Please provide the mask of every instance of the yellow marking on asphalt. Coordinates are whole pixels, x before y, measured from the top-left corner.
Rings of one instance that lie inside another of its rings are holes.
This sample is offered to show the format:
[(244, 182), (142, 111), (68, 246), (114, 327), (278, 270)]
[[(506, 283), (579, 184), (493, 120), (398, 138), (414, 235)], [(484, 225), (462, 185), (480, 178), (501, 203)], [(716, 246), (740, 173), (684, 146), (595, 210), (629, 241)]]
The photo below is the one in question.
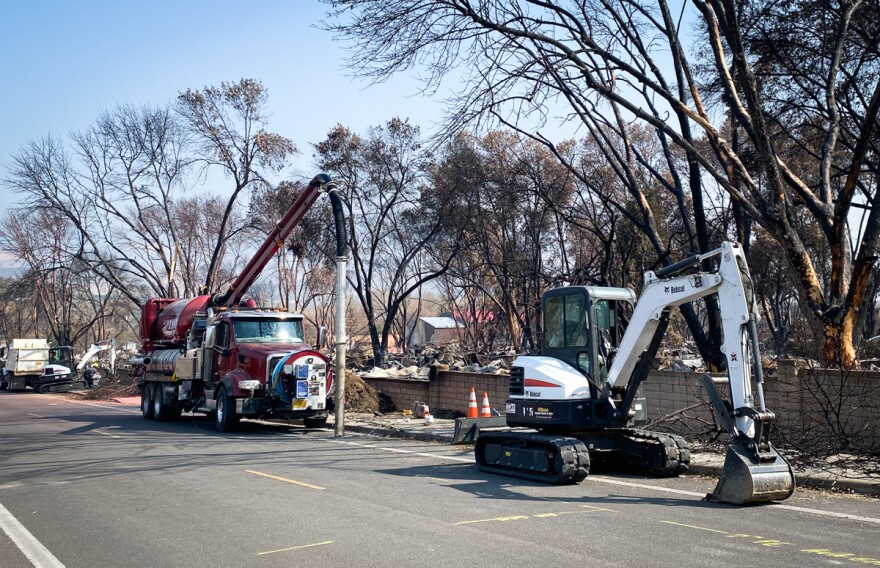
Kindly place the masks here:
[(728, 535), (733, 534), (728, 532), (710, 528), (691, 525), (669, 521), (661, 521), (662, 523), (700, 530), (721, 534)]
[(587, 508), (594, 511), (601, 512), (612, 512), (616, 513), (619, 512), (611, 509), (610, 509), (599, 507), (583, 504), (579, 505), (584, 508)]
[(755, 544), (767, 547), (776, 547), (790, 545), (794, 545), (794, 543), (787, 542), (774, 539), (766, 539), (762, 537), (754, 537), (758, 540), (754, 540), (752, 544)]
[(474, 520), (457, 522), (454, 526), (462, 525), (483, 523), (492, 522), (505, 522), (519, 520), (525, 520), (530, 517), (526, 515), (517, 515), (519, 516), (498, 517), (494, 518)]
[(880, 559), (872, 557), (859, 557), (852, 553), (838, 552), (823, 548), (819, 548), (815, 549), (804, 549), (799, 552), (813, 554), (825, 557), (844, 560), (858, 564), (862, 564), (880, 566)]
[(103, 430), (96, 429), (92, 432), (114, 438), (123, 438), (123, 436), (121, 436), (102, 431)]
[(670, 521), (660, 521), (663, 523), (688, 528), (722, 534), (727, 538), (744, 538), (752, 540), (752, 544), (768, 547), (777, 547), (789, 545), (794, 545), (794, 543), (787, 542), (776, 539), (771, 539), (756, 535), (750, 535), (742, 533), (732, 533), (715, 529), (693, 525), (686, 524)]
[(593, 510), (587, 511), (565, 511), (541, 513), (530, 515), (519, 515), (499, 517), (473, 520), (456, 522), (454, 526), (495, 522), (505, 522), (526, 520), (533, 519), (540, 519), (560, 517), (566, 515), (581, 514), (604, 511), (615, 512), (607, 509), (595, 508), (590, 508)]
[(275, 550), (260, 552), (256, 553), (258, 556), (303, 549), (308, 548), (326, 545), (335, 543), (332, 541), (324, 541), (321, 542), (291, 547)]
[(297, 485), (304, 487), (313, 489), (318, 490), (325, 490), (326, 488), (308, 483), (274, 475), (253, 470), (244, 470), (248, 473), (280, 481)]

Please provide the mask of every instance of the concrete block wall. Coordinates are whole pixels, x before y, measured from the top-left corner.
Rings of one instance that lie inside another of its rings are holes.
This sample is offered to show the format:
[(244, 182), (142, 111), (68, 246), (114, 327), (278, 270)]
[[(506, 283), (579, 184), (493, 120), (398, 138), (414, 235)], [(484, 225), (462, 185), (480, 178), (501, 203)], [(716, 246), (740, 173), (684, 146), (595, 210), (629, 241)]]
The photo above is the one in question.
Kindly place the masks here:
[[(766, 406), (776, 414), (779, 428), (787, 440), (817, 443), (828, 439), (846, 437), (867, 442), (880, 440), (880, 372), (851, 372), (799, 369), (789, 362), (780, 361), (775, 369), (765, 370)], [(463, 373), (439, 370), (431, 374), (431, 379), (363, 379), (369, 384), (389, 396), (399, 410), (411, 408), (414, 401), (426, 402), (435, 413), (442, 412), (466, 415), (470, 388), (474, 387), (479, 408), (483, 392), (487, 392), (492, 408), (503, 412), (509, 384), (509, 376), (477, 373)], [(649, 419), (653, 421), (702, 402), (700, 406), (689, 410), (664, 423), (662, 428), (687, 435), (709, 431), (714, 423), (712, 412), (706, 403), (708, 399), (698, 381), (700, 374), (654, 371), (642, 385), (642, 394), (647, 400)], [(718, 387), (726, 398), (725, 387)]]
[(479, 408), (481, 404), (484, 391), (488, 394), (490, 406), (503, 413), (510, 378), (506, 375), (496, 375), (481, 373), (462, 373), (441, 370), (431, 374), (431, 379), (362, 378), (370, 385), (390, 397), (398, 410), (410, 409), (415, 401), (426, 402), (435, 414), (442, 412), (453, 414), (467, 415), (470, 388), (474, 387)]
[(363, 380), (368, 384), (380, 392), (390, 397), (397, 410), (411, 409), (414, 402), (426, 402), (429, 398), (429, 381), (425, 379), (370, 378), (364, 377)]
[(876, 453), (880, 439), (880, 371), (845, 371), (818, 369), (797, 368), (789, 362), (779, 365), (769, 382), (779, 394), (778, 398), (768, 396), (768, 406), (777, 413), (781, 429), (795, 442), (806, 444), (823, 444), (838, 445), (844, 440), (848, 440), (852, 446), (861, 446)]

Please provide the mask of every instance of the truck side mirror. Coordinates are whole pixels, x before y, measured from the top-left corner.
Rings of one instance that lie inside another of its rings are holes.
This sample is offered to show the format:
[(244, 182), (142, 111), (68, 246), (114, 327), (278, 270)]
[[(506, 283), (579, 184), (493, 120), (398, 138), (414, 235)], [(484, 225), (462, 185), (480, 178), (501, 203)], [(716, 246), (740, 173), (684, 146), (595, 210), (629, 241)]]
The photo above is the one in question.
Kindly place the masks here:
[(325, 345), (326, 341), (327, 330), (325, 326), (319, 326), (317, 332), (317, 339), (315, 347), (317, 349), (321, 349)]

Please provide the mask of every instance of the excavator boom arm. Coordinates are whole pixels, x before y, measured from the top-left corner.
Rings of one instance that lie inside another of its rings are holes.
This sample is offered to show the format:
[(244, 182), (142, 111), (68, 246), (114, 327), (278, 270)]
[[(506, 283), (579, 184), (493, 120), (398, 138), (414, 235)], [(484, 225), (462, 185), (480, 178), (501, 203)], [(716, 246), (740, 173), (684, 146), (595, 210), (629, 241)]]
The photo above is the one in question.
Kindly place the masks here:
[[(749, 327), (758, 321), (759, 315), (751, 289), (751, 280), (741, 245), (725, 241), (718, 249), (681, 262), (657, 273), (649, 272), (645, 274), (645, 284), (608, 375), (607, 386), (630, 385), (640, 357), (648, 356), (653, 357), (655, 353), (645, 353), (657, 333), (662, 333), (661, 320), (672, 309), (685, 303), (714, 294), (718, 296), (724, 341), (722, 348), (726, 358), (733, 408), (755, 407), (752, 391), (752, 363), (759, 358)], [(716, 256), (719, 263), (717, 272), (700, 272), (689, 275), (660, 278), (657, 274), (667, 275), (671, 269), (681, 269), (694, 266), (704, 259)], [(753, 426), (751, 418), (745, 415), (736, 417), (737, 427), (741, 432), (751, 435)], [(762, 400), (760, 410), (764, 410)]]

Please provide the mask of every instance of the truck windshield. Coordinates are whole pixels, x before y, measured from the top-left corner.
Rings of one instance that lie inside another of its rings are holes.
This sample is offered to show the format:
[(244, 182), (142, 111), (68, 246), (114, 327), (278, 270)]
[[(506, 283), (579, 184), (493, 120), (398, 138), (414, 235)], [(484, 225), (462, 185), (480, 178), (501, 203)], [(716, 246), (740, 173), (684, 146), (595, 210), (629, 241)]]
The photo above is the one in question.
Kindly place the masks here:
[(237, 318), (232, 320), (236, 342), (271, 342), (298, 343), (303, 341), (303, 330), (302, 321), (298, 319), (275, 320), (269, 319), (249, 319)]

